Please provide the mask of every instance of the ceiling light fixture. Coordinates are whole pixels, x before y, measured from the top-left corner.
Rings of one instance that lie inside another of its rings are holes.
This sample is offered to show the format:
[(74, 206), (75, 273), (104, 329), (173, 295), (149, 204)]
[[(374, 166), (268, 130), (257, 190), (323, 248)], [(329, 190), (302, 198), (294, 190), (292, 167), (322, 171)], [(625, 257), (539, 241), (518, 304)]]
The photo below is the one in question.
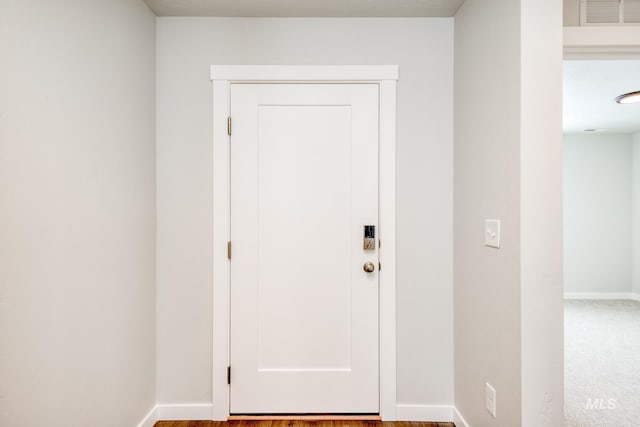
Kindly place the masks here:
[(615, 98), (615, 101), (620, 104), (640, 103), (640, 91), (636, 91), (628, 93), (619, 96)]

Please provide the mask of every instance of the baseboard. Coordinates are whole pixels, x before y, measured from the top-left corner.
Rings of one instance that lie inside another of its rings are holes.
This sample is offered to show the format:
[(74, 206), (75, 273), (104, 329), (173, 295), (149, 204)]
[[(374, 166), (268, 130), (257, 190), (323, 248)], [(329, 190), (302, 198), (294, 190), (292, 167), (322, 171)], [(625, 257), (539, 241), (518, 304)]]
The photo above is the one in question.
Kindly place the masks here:
[(396, 409), (396, 417), (397, 421), (420, 421), (429, 422), (451, 422), (453, 419), (453, 407), (444, 405), (441, 406), (437, 405), (402, 404), (401, 404), (397, 404)]
[(629, 293), (621, 292), (607, 293), (593, 292), (566, 292), (564, 295), (564, 299), (569, 300), (577, 300), (575, 299), (584, 300), (633, 300), (640, 301), (640, 294)]
[(212, 404), (208, 404), (157, 404), (157, 410), (158, 420), (191, 420), (195, 421), (204, 420), (213, 420), (212, 411)]
[(155, 405), (136, 427), (153, 427), (158, 420), (157, 409), (157, 405)]
[[(164, 420), (168, 421), (173, 420), (212, 420), (212, 404), (158, 404), (150, 410), (150, 411), (136, 427), (153, 427), (156, 422)], [(452, 406), (436, 405), (397, 404), (397, 421), (411, 421), (454, 422), (457, 427), (469, 427), (457, 410)]]
[(469, 425), (456, 408), (454, 406), (453, 411), (453, 421), (456, 426), (457, 427), (470, 427)]

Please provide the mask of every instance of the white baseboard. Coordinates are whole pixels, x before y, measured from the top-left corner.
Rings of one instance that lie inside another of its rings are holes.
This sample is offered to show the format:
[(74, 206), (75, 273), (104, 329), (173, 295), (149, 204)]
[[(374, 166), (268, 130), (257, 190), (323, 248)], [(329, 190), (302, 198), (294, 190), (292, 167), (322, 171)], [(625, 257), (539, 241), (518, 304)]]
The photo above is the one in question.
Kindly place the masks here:
[(469, 425), (456, 408), (454, 406), (453, 411), (453, 421), (456, 426), (457, 427), (470, 427)]
[(449, 406), (409, 404), (397, 404), (396, 411), (396, 417), (397, 421), (412, 421), (451, 422), (453, 419), (453, 406)]
[(212, 404), (208, 404), (157, 404), (157, 410), (158, 420), (191, 420), (195, 421), (202, 420), (212, 420)]
[(155, 405), (136, 427), (153, 427), (157, 421), (159, 421), (157, 414), (157, 405)]
[(633, 300), (640, 301), (640, 294), (621, 292), (608, 293), (600, 292), (566, 292), (564, 295), (564, 299), (571, 300), (579, 299), (590, 300)]
[[(153, 427), (155, 423), (159, 421), (182, 420), (212, 420), (212, 404), (158, 404), (152, 408), (149, 412), (136, 427)], [(411, 421), (454, 422), (457, 427), (469, 427), (457, 410), (454, 406), (436, 405), (397, 404), (397, 421)]]

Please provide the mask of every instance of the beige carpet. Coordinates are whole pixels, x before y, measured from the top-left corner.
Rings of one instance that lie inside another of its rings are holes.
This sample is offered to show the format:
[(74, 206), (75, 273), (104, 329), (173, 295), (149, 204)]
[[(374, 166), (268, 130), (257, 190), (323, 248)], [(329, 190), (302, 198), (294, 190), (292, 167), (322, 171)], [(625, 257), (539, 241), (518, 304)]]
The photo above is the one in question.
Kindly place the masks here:
[(640, 302), (632, 301), (571, 300), (565, 302), (565, 427), (640, 427)]

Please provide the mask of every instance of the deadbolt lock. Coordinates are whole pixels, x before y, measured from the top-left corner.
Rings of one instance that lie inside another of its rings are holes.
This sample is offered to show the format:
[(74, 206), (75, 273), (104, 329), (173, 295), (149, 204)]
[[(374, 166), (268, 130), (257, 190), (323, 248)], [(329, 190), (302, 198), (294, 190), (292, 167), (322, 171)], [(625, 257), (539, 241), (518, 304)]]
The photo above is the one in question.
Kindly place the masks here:
[(363, 250), (375, 250), (375, 225), (364, 225), (363, 246)]

